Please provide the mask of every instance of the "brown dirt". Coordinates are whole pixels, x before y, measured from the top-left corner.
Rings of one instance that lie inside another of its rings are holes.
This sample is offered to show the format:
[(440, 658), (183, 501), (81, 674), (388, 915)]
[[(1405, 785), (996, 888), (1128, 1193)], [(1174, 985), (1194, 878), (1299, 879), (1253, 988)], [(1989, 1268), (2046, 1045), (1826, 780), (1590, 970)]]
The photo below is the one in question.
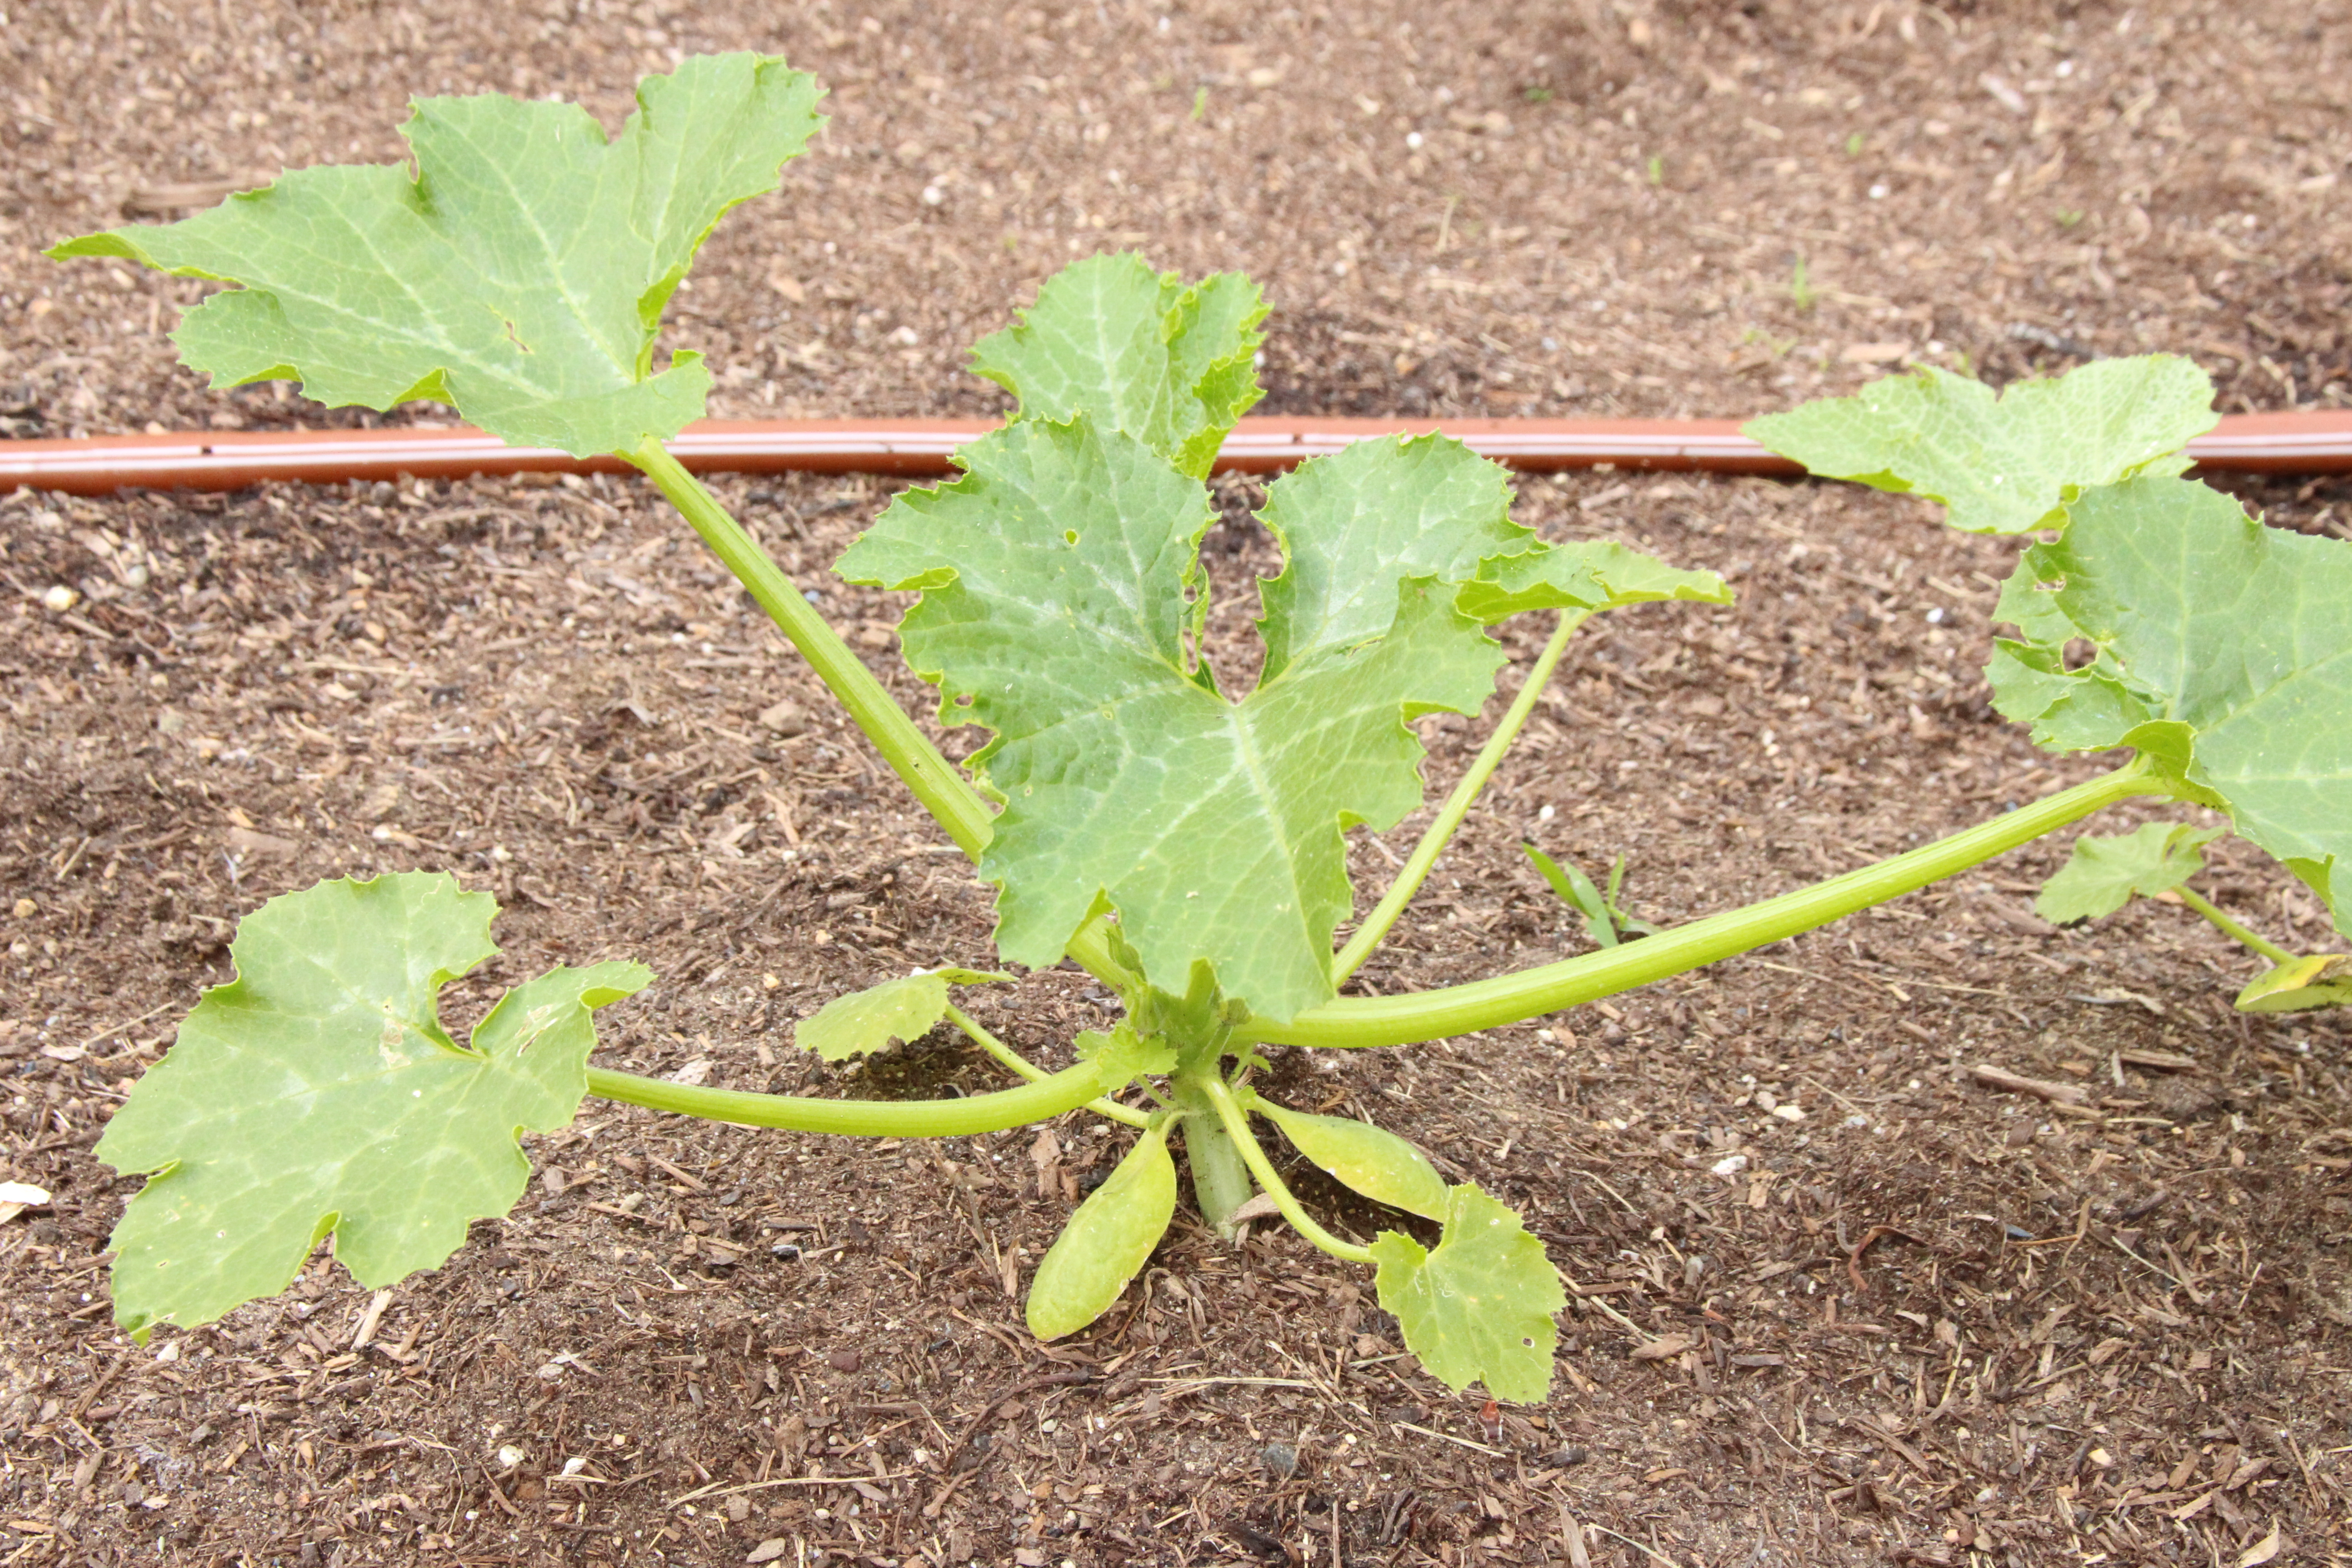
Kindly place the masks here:
[[(793, 1053), (792, 1019), (911, 963), (989, 958), (982, 893), (740, 598), (642, 490), (604, 479), (6, 502), (0, 899), (14, 904), (0, 1014), (9, 1177), (57, 1194), (0, 1230), (0, 1519), (25, 1563), (741, 1562), (764, 1540), (805, 1562), (1572, 1562), (1562, 1511), (1589, 1524), (1592, 1563), (2247, 1563), (2343, 1561), (2352, 1148), (2342, 1024), (2234, 1016), (2241, 956), (2182, 911), (2144, 905), (2084, 931), (2050, 931), (2026, 911), (2055, 842), (1821, 933), (1572, 1015), (1416, 1050), (1276, 1063), (1294, 1101), (1370, 1112), (1522, 1208), (1575, 1286), (1552, 1402), (1497, 1420), (1411, 1368), (1361, 1279), (1277, 1231), (1228, 1249), (1181, 1220), (1141, 1287), (1093, 1333), (1045, 1350), (1021, 1330), (1013, 1286), (1119, 1142), (1083, 1126), (898, 1147), (714, 1128), (593, 1103), (572, 1133), (534, 1141), (534, 1191), (439, 1272), (398, 1286), (369, 1346), (351, 1348), (369, 1298), (322, 1259), (289, 1296), (139, 1353), (109, 1329), (100, 1247), (131, 1189), (88, 1156), (101, 1121), (223, 960), (230, 921), (320, 876), (436, 866), (500, 893), (507, 954), (459, 1003), (551, 963), (644, 957), (661, 984), (608, 1016), (607, 1061), (750, 1088), (919, 1094), (1000, 1080), (942, 1037), (844, 1075)], [(2231, 407), (2342, 397), (2341, 7), (1922, 6), (1223, 7), (992, 11), (805, 9), (37, 6), (11, 18), (0, 207), (0, 401), (14, 434), (316, 417), (265, 390), (205, 395), (150, 333), (188, 287), (39, 262), (31, 247), (173, 198), (156, 187), (326, 157), (384, 156), (406, 91), (488, 86), (582, 96), (608, 115), (672, 47), (778, 46), (836, 86), (825, 151), (724, 230), (679, 314), (723, 371), (719, 414), (992, 408), (957, 353), (1073, 250), (1132, 242), (1165, 266), (1249, 268), (1276, 297), (1272, 407), (1334, 411), (1731, 413), (1853, 384), (1877, 354), (1958, 355), (2001, 374), (2065, 358), (2012, 325), (2101, 350), (2179, 349), (2215, 369)], [(1978, 675), (2006, 544), (1950, 535), (1912, 504), (1839, 489), (1596, 475), (1525, 484), (1522, 516), (1553, 537), (1614, 536), (1737, 576), (1740, 605), (1630, 611), (1591, 632), (1371, 980), (1383, 990), (1461, 980), (1580, 946), (1516, 847), (1629, 861), (1632, 904), (1662, 922), (1793, 888), (2087, 774), (2039, 758), (1986, 709)], [(874, 481), (803, 479), (719, 488), (806, 584), (887, 497)], [(1047, 972), (981, 1008), (1048, 1062), (1103, 999), (1083, 974)], [(2316, 907), (2273, 868), (2225, 846), (2210, 889), (2294, 942), (2324, 942)], [(826, 586), (822, 602), (911, 704), (885, 596)], [(1236, 521), (1213, 548), (1233, 637), (1264, 542)], [(2253, 490), (2276, 521), (2341, 531), (2341, 486)], [(1974, 1087), (1977, 1061), (2087, 1089), (2080, 1113)], [(1430, 725), (1441, 789), (1484, 728)], [(1304, 1173), (1301, 1184), (1343, 1226), (1372, 1220)], [(31, 596), (58, 582), (88, 595), (69, 617)], [(1819, 300), (1789, 297), (1799, 252)]]

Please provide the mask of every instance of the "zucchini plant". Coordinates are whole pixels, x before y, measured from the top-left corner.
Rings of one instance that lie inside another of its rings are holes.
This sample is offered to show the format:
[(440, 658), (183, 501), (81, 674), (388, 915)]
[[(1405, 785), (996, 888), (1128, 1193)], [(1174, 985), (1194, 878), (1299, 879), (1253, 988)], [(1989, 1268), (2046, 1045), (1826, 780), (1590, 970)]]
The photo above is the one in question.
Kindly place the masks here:
[[(1004, 973), (942, 968), (837, 999), (797, 1026), (798, 1044), (838, 1060), (950, 1025), (1024, 1082), (969, 1099), (896, 1102), (768, 1096), (650, 1079), (593, 1067), (594, 1014), (652, 982), (635, 963), (559, 968), (510, 990), (464, 1041), (440, 1023), (438, 992), (491, 953), (492, 899), (426, 872), (330, 882), (265, 903), (237, 931), (235, 982), (208, 991), (111, 1122), (98, 1156), (147, 1180), (115, 1231), (114, 1311), (131, 1334), (203, 1322), (285, 1287), (321, 1237), (370, 1286), (439, 1263), (526, 1185), (518, 1132), (562, 1126), (587, 1095), (735, 1123), (896, 1138), (981, 1134), (1084, 1110), (1137, 1130), (1120, 1164), (1074, 1214), (1029, 1283), (1028, 1323), (1045, 1339), (1081, 1331), (1114, 1302), (1171, 1223), (1181, 1142), (1200, 1211), (1220, 1228), (1259, 1190), (1314, 1247), (1374, 1270), (1379, 1298), (1434, 1376), (1518, 1401), (1546, 1394), (1562, 1289), (1540, 1246), (1507, 1207), (1380, 1128), (1278, 1105), (1253, 1085), (1265, 1047), (1389, 1047), (1516, 1023), (1691, 970), (1905, 894), (2136, 795), (2216, 807), (2348, 920), (2336, 866), (2352, 848), (2352, 546), (2272, 531), (2180, 474), (2182, 443), (2211, 424), (2210, 386), (2180, 360), (2116, 361), (2006, 395), (1934, 373), (1760, 422), (1759, 434), (1814, 468), (1945, 500), (1956, 526), (2034, 533), (2000, 612), (2021, 631), (1992, 658), (1997, 700), (2050, 750), (2127, 752), (2108, 773), (1935, 843), (1788, 895), (1474, 984), (1387, 998), (1339, 994), (1405, 908), (1510, 746), (1580, 625), (1639, 601), (1729, 602), (1724, 583), (1607, 542), (1549, 545), (1511, 520), (1508, 476), (1449, 439), (1368, 439), (1274, 481), (1259, 514), (1285, 563), (1259, 586), (1264, 669), (1247, 690), (1229, 689), (1202, 647), (1210, 591), (1198, 550), (1216, 514), (1204, 481), (1225, 434), (1259, 395), (1252, 368), (1266, 306), (1242, 276), (1184, 282), (1127, 255), (1085, 259), (1048, 282), (1018, 323), (979, 344), (974, 367), (1018, 400), (1007, 424), (961, 450), (961, 479), (901, 494), (836, 563), (845, 579), (917, 595), (900, 627), (904, 657), (940, 693), (939, 721), (989, 732), (964, 766), (950, 764), (758, 544), (663, 447), (704, 408), (708, 372), (658, 340), (663, 308), (720, 216), (764, 191), (820, 124), (814, 82), (774, 58), (733, 53), (646, 79), (617, 135), (575, 107), (494, 97), (420, 100), (405, 128), (415, 166), (306, 169), (182, 222), (74, 238), (51, 256), (119, 258), (224, 284), (175, 332), (184, 361), (225, 385), (284, 377), (329, 405), (437, 400), (506, 440), (621, 457), (656, 486), (779, 626), (938, 824), (994, 887), (998, 958), (1028, 968), (1076, 960), (1119, 997), (1120, 1021), (1074, 1040), (1076, 1065), (1048, 1072), (979, 1026), (952, 998)], [(1527, 613), (1551, 616), (1550, 635), (1466, 773), (1391, 883), (1354, 926), (1346, 834), (1392, 827), (1424, 801), (1415, 717), (1481, 710), (1506, 656), (1486, 628)], [(1433, 1248), (1398, 1228), (1354, 1239), (1319, 1224), (1284, 1183), (1261, 1127), (1362, 1195), (1438, 1227)], [(1599, 937), (1643, 931), (1585, 879), (1561, 877)]]

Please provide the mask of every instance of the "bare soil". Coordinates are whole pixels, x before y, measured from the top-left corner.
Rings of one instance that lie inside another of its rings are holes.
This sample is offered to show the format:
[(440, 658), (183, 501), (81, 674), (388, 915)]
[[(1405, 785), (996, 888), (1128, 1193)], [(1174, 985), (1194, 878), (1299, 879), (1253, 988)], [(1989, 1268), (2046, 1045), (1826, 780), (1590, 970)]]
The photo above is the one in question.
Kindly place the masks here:
[[(734, 588), (644, 489), (600, 479), (0, 501), (7, 722), (0, 728), (2, 1175), (55, 1194), (0, 1226), (0, 1550), (25, 1563), (2244, 1563), (2345, 1561), (2352, 1134), (2344, 1025), (2233, 1014), (2245, 957), (2183, 910), (2151, 905), (2063, 932), (2029, 912), (2056, 841), (1829, 930), (1573, 1014), (1407, 1051), (1276, 1056), (1276, 1093), (1376, 1118), (1521, 1208), (1574, 1287), (1549, 1404), (1488, 1414), (1417, 1371), (1362, 1279), (1276, 1229), (1229, 1247), (1181, 1218), (1145, 1279), (1097, 1330), (1045, 1348), (1019, 1322), (1024, 1275), (1124, 1141), (1088, 1125), (898, 1146), (709, 1127), (592, 1101), (572, 1132), (532, 1141), (533, 1190), (444, 1268), (373, 1300), (322, 1257), (286, 1297), (136, 1351), (110, 1329), (102, 1247), (130, 1192), (89, 1147), (260, 900), (327, 876), (441, 867), (500, 894), (505, 955), (452, 999), (459, 1018), (548, 963), (642, 957), (661, 982), (607, 1017), (606, 1062), (789, 1092), (930, 1095), (1000, 1085), (992, 1066), (943, 1036), (842, 1074), (793, 1050), (793, 1019), (911, 963), (989, 961), (986, 894)], [(2193, 353), (2237, 409), (2343, 401), (2345, 12), (2340, 5), (1179, 6), (161, 6), (56, 3), (14, 12), (0, 45), (0, 412), (11, 435), (341, 419), (264, 389), (207, 395), (157, 335), (194, 286), (39, 260), (37, 247), (299, 162), (389, 156), (409, 90), (561, 91), (616, 120), (631, 80), (679, 48), (778, 47), (835, 86), (823, 150), (720, 232), (676, 326), (722, 369), (719, 415), (991, 410), (959, 353), (1073, 253), (1132, 244), (1165, 267), (1249, 268), (1274, 295), (1270, 408), (1344, 412), (1737, 414), (1845, 386), (1911, 357), (2010, 375), (2095, 351)], [(1523, 484), (1521, 517), (1554, 538), (1613, 537), (1736, 578), (1740, 604), (1627, 611), (1582, 637), (1515, 755), (1366, 982), (1384, 991), (1454, 983), (1583, 947), (1517, 847), (1629, 865), (1629, 902), (1662, 924), (1802, 885), (2089, 775), (2098, 762), (2048, 763), (1989, 711), (1979, 674), (2011, 544), (1949, 534), (1923, 506), (1835, 487), (1596, 474)], [(824, 568), (890, 494), (877, 480), (798, 478), (719, 487), (913, 708), (888, 596), (840, 588)], [(1054, 970), (975, 1000), (981, 1016), (1053, 1065), (1107, 1001), (1084, 974)], [(2208, 890), (2286, 942), (2326, 945), (2321, 911), (2284, 873), (2224, 843)], [(1238, 481), (1212, 545), (1223, 656), (1247, 662), (1247, 579), (1270, 563)], [(2250, 487), (2274, 522), (2342, 534), (2344, 486)], [(1429, 722), (1433, 790), (1464, 767), (1486, 719)], [(2081, 1087), (2079, 1108), (1981, 1089), (1976, 1063)], [(1293, 1178), (1345, 1230), (1383, 1223), (1302, 1168)], [(1422, 819), (1355, 853), (1373, 890)]]

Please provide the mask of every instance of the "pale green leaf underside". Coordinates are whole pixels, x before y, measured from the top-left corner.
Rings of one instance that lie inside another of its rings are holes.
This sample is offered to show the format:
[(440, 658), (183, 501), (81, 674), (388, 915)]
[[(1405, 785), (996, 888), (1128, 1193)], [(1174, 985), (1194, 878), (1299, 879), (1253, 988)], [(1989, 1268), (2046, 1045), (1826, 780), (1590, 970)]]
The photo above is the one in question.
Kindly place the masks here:
[(1107, 1310), (1150, 1256), (1172, 1218), (1178, 1183), (1162, 1126), (1146, 1131), (1106, 1182), (1079, 1206), (1036, 1269), (1025, 1304), (1026, 1322), (1039, 1340), (1052, 1340), (1083, 1329)]
[[(2267, 528), (2245, 515), (2235, 500), (2197, 483), (2170, 478), (2143, 478), (2086, 492), (2067, 507), (2067, 529), (2056, 542), (2031, 548), (2003, 590), (1997, 617), (2019, 626), (2028, 640), (1999, 643), (1989, 669), (1999, 710), (2032, 725), (2036, 742), (2059, 752), (2133, 746), (2147, 753), (2183, 797), (2228, 810), (2238, 832), (2285, 863), (2328, 903), (2338, 930), (2352, 934), (2352, 900), (2344, 899), (2339, 863), (2352, 857), (2352, 544)], [(2090, 664), (2069, 670), (2063, 648), (2077, 637), (2097, 648)]]
[(2067, 864), (2045, 882), (2037, 898), (2035, 911), (2044, 920), (2063, 924), (2113, 914), (2136, 896), (2146, 898), (2180, 886), (2203, 869), (2202, 847), (2222, 835), (2223, 829), (2198, 829), (2180, 823), (2147, 823), (2130, 835), (2078, 837)]
[(1856, 480), (1882, 489), (1916, 493), (1948, 506), (1950, 525), (1969, 531), (2016, 533), (2057, 522), (2052, 512), (2082, 490), (2137, 474), (2177, 475), (2189, 465), (2179, 449), (2217, 424), (2210, 379), (2190, 361), (2168, 354), (2093, 362), (2055, 379), (2013, 383), (1999, 396), (1984, 384), (1932, 367), (1875, 382), (1855, 396), (1822, 399), (1748, 423), (1745, 433), (1821, 476)]
[(1103, 255), (1078, 261), (1046, 281), (1019, 323), (977, 343), (971, 369), (1016, 395), (1019, 417), (1064, 421), (1084, 412), (1100, 427), (1130, 435), (1192, 477), (1205, 477), (1233, 425), (1261, 395), (1252, 365), (1266, 309), (1255, 285), (1242, 274), (1216, 274), (1187, 288), (1176, 273), (1156, 273), (1139, 255)]
[(1296, 1111), (1259, 1099), (1252, 1108), (1273, 1121), (1306, 1159), (1348, 1187), (1376, 1201), (1430, 1219), (1444, 1220), (1448, 1208), (1448, 1186), (1423, 1153), (1403, 1138), (1361, 1121)]
[(567, 1125), (584, 1094), (594, 1009), (643, 988), (651, 973), (632, 963), (558, 969), (510, 990), (460, 1049), (443, 1032), (434, 1007), (440, 986), (497, 952), (488, 934), (497, 904), (442, 874), (407, 873), (363, 882), (333, 881), (270, 900), (242, 921), (232, 950), (238, 980), (208, 991), (181, 1026), (175, 1047), (134, 1089), (95, 1152), (121, 1172), (152, 1173), (113, 1235), (116, 1321), (140, 1338), (159, 1321), (192, 1327), (286, 1288), (318, 1238), (333, 1230), (338, 1258), (363, 1285), (382, 1286), (443, 1261), (462, 1243), (472, 1219), (505, 1214), (521, 1194), (530, 1172), (516, 1134)]
[[(1066, 425), (1024, 419), (965, 448), (963, 481), (904, 495), (837, 563), (845, 578), (925, 594), (900, 627), (908, 662), (943, 689), (942, 720), (983, 724), (997, 733), (970, 765), (1006, 805), (980, 870), (1000, 885), (998, 947), (1013, 963), (1046, 966), (1106, 896), (1154, 984), (1181, 990), (1198, 961), (1212, 964), (1224, 993), (1270, 1018), (1286, 1018), (1330, 997), (1330, 933), (1351, 907), (1341, 831), (1355, 820), (1390, 826), (1421, 801), (1420, 745), (1404, 721), (1433, 708), (1474, 711), (1489, 692), (1501, 653), (1433, 583), (1385, 577), (1386, 616), (1325, 616), (1306, 639), (1288, 637), (1289, 661), (1239, 703), (1226, 700), (1198, 675), (1183, 647), (1198, 542), (1212, 518), (1205, 491), (1139, 442), (1079, 417)], [(1326, 514), (1294, 506), (1281, 519), (1293, 559), (1326, 550)]]
[(1496, 1398), (1532, 1404), (1547, 1397), (1557, 1331), (1552, 1315), (1566, 1304), (1565, 1293), (1539, 1240), (1524, 1230), (1517, 1215), (1471, 1184), (1453, 1186), (1440, 1245), (1432, 1252), (1402, 1233), (1383, 1232), (1372, 1244), (1380, 1304), (1398, 1318), (1407, 1345), (1433, 1375), (1457, 1392), (1480, 1380)]
[(175, 335), (186, 363), (224, 385), (293, 377), (319, 402), (383, 409), (411, 398), (436, 398), (512, 444), (553, 446), (583, 458), (673, 436), (703, 412), (709, 374), (689, 353), (656, 374), (650, 363), (660, 313), (711, 227), (737, 203), (775, 188), (780, 165), (799, 153), (819, 123), (814, 79), (774, 58), (740, 53), (695, 58), (639, 84), (637, 109), (612, 141), (581, 107), (491, 95), (419, 100), (404, 130), (420, 177), (396, 165), (306, 168), (178, 224), (127, 227), (68, 242), (51, 256), (120, 256), (183, 275), (239, 283), (191, 311)]

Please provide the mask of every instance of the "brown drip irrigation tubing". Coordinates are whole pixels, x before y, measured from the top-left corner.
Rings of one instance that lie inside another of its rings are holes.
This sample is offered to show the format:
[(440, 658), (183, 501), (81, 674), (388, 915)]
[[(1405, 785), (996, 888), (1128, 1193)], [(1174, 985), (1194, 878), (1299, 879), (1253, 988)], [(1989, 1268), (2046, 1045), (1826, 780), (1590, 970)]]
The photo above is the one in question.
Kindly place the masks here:
[[(473, 427), (405, 426), (369, 430), (175, 434), (0, 442), (0, 494), (22, 486), (92, 496), (125, 488), (235, 489), (267, 480), (330, 482), (543, 472), (625, 472), (617, 458), (579, 459), (552, 449), (511, 447)], [(1794, 477), (1802, 469), (1740, 434), (1738, 421), (1475, 419), (1429, 421), (1273, 416), (1244, 418), (1223, 445), (1219, 469), (1271, 473), (1370, 436), (1439, 431), (1511, 468), (1539, 471), (1601, 467)], [(669, 445), (684, 466), (700, 472), (864, 472), (929, 478), (951, 473), (951, 450), (993, 427), (991, 422), (947, 420), (705, 421), (691, 426)], [(2305, 475), (2352, 472), (2352, 410), (2232, 416), (2188, 448), (2205, 471)]]

